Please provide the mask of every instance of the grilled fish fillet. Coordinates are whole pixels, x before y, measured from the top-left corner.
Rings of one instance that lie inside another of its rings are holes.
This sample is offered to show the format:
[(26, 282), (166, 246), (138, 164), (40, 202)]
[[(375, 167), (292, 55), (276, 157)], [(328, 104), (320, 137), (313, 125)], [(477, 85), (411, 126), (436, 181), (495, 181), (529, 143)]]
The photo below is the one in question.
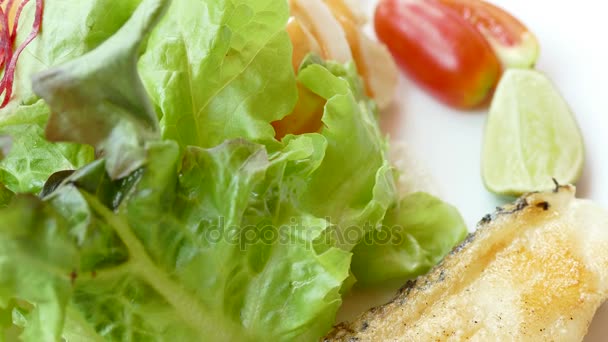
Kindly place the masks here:
[(563, 186), (550, 193), (536, 193), (526, 195), (513, 204), (499, 209), (495, 214), (486, 216), (479, 224), (477, 232), (472, 234), (458, 247), (427, 275), (405, 285), (390, 303), (370, 310), (351, 323), (341, 323), (326, 337), (325, 341), (550, 341), (582, 341), (596, 310), (607, 297), (608, 289), (608, 213), (590, 201), (574, 199), (575, 189), (571, 186)]

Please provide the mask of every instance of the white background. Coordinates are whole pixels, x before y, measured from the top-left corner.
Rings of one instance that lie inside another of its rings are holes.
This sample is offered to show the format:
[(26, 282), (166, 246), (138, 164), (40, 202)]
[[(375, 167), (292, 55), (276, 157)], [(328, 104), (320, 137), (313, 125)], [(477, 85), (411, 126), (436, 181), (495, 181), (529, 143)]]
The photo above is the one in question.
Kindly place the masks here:
[[(608, 6), (604, 0), (490, 0), (513, 14), (525, 23), (535, 33), (541, 44), (541, 56), (536, 68), (547, 74), (555, 83), (574, 111), (584, 136), (587, 154), (584, 174), (577, 191), (579, 197), (591, 198), (608, 208), (608, 105)], [(426, 165), (443, 199), (458, 207), (471, 230), (482, 216), (494, 210), (502, 201), (485, 190), (480, 175), (480, 153), (486, 112), (459, 112), (447, 108), (425, 94), (406, 79), (402, 77), (396, 104), (392, 110), (384, 114), (383, 125), (392, 137), (406, 140), (422, 163)], [(587, 341), (608, 341), (608, 305), (604, 305), (592, 325)], [(361, 0), (371, 15), (376, 0)], [(361, 309), (366, 304), (355, 305), (347, 302), (347, 311)]]

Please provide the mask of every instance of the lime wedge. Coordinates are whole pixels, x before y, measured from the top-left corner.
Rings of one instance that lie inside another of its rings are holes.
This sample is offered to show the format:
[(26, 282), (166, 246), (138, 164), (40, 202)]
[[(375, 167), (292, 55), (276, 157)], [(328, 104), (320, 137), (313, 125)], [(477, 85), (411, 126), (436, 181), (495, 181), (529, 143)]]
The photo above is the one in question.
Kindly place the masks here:
[(486, 126), (482, 156), (482, 176), (486, 187), (489, 191), (503, 195), (520, 195), (527, 192), (548, 190), (555, 187), (554, 179), (561, 184), (575, 183), (580, 177), (584, 162), (584, 144), (578, 125), (568, 105), (549, 79), (542, 73), (532, 70), (511, 69), (505, 72), (496, 90), (489, 113)]

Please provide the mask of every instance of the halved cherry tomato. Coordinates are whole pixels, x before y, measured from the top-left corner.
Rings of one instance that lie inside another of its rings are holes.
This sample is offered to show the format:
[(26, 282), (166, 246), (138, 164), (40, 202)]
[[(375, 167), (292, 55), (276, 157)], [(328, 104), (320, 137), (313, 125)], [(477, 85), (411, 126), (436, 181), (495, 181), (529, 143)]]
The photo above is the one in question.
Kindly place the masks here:
[(381, 0), (375, 12), (375, 30), (379, 39), (386, 44), (399, 64), (413, 79), (434, 96), (445, 103), (458, 108), (469, 108), (477, 106), (485, 101), (495, 86), (500, 76), (501, 68), (500, 63), (492, 48), (481, 33), (455, 12), (434, 1), (414, 0)]
[(435, 0), (440, 3), (453, 9), (463, 18), (476, 27), (478, 31), (484, 35), (501, 61), (505, 69), (510, 68), (529, 68), (534, 66), (539, 55), (540, 47), (536, 38), (523, 23), (502, 9), (494, 5), (482, 0)]

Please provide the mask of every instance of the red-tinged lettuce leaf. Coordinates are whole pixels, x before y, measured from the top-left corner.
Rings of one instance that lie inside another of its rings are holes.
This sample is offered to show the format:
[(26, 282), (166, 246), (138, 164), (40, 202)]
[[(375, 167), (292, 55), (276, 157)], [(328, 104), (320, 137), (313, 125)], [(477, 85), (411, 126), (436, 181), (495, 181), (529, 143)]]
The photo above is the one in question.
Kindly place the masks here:
[[(0, 111), (0, 122), (7, 116), (11, 116), (19, 105), (33, 105), (38, 99), (32, 89), (32, 76), (36, 73), (71, 60), (89, 52), (115, 33), (129, 18), (141, 0), (82, 0), (78, 1), (66, 0), (44, 1), (43, 17), (41, 30), (37, 37), (25, 48), (18, 61), (15, 71), (14, 91), (8, 106)], [(35, 1), (30, 1), (23, 9), (16, 38), (16, 45), (21, 44), (29, 35), (35, 12)]]
[[(41, 33), (26, 48), (19, 58), (16, 69), (13, 95), (7, 107), (0, 110), (0, 135), (10, 136), (14, 142), (14, 149), (10, 154), (6, 152), (6, 159), (0, 162), (0, 182), (13, 191), (23, 193), (37, 193), (50, 175), (58, 171), (76, 169), (93, 160), (94, 156), (92, 147), (70, 143), (49, 143), (44, 136), (44, 130), (50, 111), (48, 107), (33, 93), (31, 78), (33, 74), (73, 59), (95, 48), (118, 30), (132, 14), (140, 0), (83, 0), (74, 2), (70, 0), (45, 1)], [(34, 17), (35, 2), (31, 1), (24, 7), (20, 20), (20, 28), (17, 32), (16, 44), (21, 44), (28, 34)], [(113, 10), (111, 15), (107, 15), (109, 10)]]
[(160, 138), (157, 118), (139, 77), (136, 66), (141, 44), (164, 13), (170, 1), (166, 0), (144, 0), (129, 19), (116, 33), (93, 50), (74, 60), (39, 74), (33, 80), (34, 91), (50, 106), (52, 114), (49, 118), (46, 129), (46, 137), (51, 141), (66, 141), (89, 144), (95, 147), (98, 152), (105, 155), (107, 169), (112, 178), (124, 177), (144, 164), (145, 156), (144, 142)]

